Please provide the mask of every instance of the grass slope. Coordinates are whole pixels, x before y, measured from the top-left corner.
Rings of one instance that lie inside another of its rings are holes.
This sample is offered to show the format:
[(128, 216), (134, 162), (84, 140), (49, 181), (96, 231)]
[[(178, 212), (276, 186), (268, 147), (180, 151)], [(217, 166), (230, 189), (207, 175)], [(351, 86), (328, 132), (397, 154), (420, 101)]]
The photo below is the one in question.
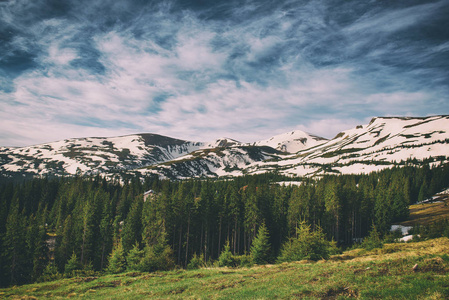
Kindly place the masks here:
[(423, 242), (403, 244), (386, 244), (384, 248), (368, 251), (359, 249), (349, 251), (325, 261), (312, 262), (304, 261), (237, 269), (221, 268), (214, 268), (194, 270), (177, 270), (166, 272), (144, 273), (129, 273), (96, 277), (74, 278), (51, 282), (14, 287), (0, 290), (0, 298), (15, 299), (74, 298), (99, 299), (235, 299), (243, 298), (262, 299), (270, 298), (339, 299), (353, 298), (368, 299), (449, 299), (449, 238), (440, 238)]
[(415, 204), (410, 206), (410, 215), (408, 220), (400, 223), (400, 225), (406, 226), (423, 225), (428, 225), (436, 221), (443, 219), (449, 219), (449, 193), (444, 193), (436, 196), (434, 200), (436, 202), (429, 203)]

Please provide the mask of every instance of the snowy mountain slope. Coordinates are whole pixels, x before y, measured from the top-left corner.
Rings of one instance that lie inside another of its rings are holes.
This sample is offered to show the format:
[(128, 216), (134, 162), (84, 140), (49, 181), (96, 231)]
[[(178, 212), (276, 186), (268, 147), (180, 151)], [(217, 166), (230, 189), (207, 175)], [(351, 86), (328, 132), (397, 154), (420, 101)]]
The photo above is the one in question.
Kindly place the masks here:
[(221, 138), (208, 143), (205, 143), (203, 147), (201, 148), (206, 149), (221, 147), (230, 147), (242, 145), (240, 142), (229, 138), (224, 138)]
[(132, 169), (157, 163), (168, 161), (201, 148), (204, 143), (189, 142), (153, 134), (139, 134), (133, 135), (106, 138), (102, 137), (68, 139), (51, 143), (19, 148), (0, 148), (0, 172), (24, 172), (42, 175), (49, 174), (74, 174), (78, 172), (85, 174), (93, 174), (128, 169)]
[(250, 146), (240, 145), (242, 146), (222, 147), (198, 150), (191, 153), (168, 162), (152, 166), (138, 170), (145, 174), (152, 173), (157, 174), (170, 179), (186, 179), (194, 177), (210, 177), (215, 178), (224, 176), (228, 177), (233, 176), (240, 176), (245, 173), (245, 169), (258, 162), (263, 162), (270, 159), (278, 159), (282, 153), (268, 146)]
[(301, 151), (296, 155), (285, 159), (278, 164), (279, 169), (284, 169), (284, 173), (306, 176), (333, 172), (347, 174), (368, 173), (397, 165), (408, 160), (414, 160), (421, 161), (431, 159), (447, 160), (449, 156), (449, 116), (436, 116), (424, 118), (411, 118), (385, 117), (373, 118), (369, 124), (360, 126), (340, 133), (333, 139), (323, 144)]
[(12, 174), (56, 175), (81, 173), (86, 175), (102, 173), (106, 175), (127, 172), (130, 176), (136, 172), (147, 174), (158, 174), (167, 178), (182, 179), (194, 177), (205, 177), (236, 176), (276, 171), (282, 174), (297, 176), (320, 176), (326, 174), (350, 174), (367, 173), (406, 164), (438, 163), (449, 161), (449, 116), (434, 116), (424, 118), (376, 117), (368, 124), (344, 131), (331, 140), (325, 140), (300, 131), (294, 131), (257, 142), (246, 144), (225, 137), (208, 143), (186, 141), (153, 134), (143, 134), (106, 138), (89, 138), (71, 139), (45, 144), (19, 148), (0, 147), (0, 174), (8, 176)]
[(268, 146), (280, 151), (284, 152), (293, 153), (312, 147), (325, 143), (327, 139), (312, 135), (299, 130), (295, 130), (290, 132), (274, 136), (269, 139), (256, 142), (251, 145), (256, 146)]
[[(354, 158), (359, 158), (364, 161), (372, 160), (383, 161), (397, 161), (406, 160), (411, 157), (421, 160), (433, 156), (448, 155), (447, 143), (449, 138), (449, 116), (435, 116), (437, 117), (419, 118), (373, 118), (368, 125), (358, 126), (355, 128), (338, 134), (334, 139), (320, 146), (305, 152), (305, 159), (310, 162), (343, 162), (348, 161)], [(446, 145), (442, 147), (439, 145)]]
[[(328, 141), (316, 140), (315, 145), (299, 151), (295, 154), (283, 153), (278, 150), (286, 150), (292, 152), (298, 148), (294, 143), (298, 136), (296, 132), (290, 133), (252, 144), (264, 145), (265, 149), (273, 149), (276, 145), (277, 151), (254, 160), (247, 159), (245, 164), (233, 164), (237, 157), (244, 160), (247, 154), (240, 152), (238, 156), (228, 148), (219, 155), (197, 151), (197, 155), (188, 155), (175, 160), (171, 161), (162, 168), (158, 164), (150, 171), (173, 179), (178, 174), (183, 174), (178, 178), (201, 177), (235, 176), (275, 171), (285, 175), (300, 176), (320, 176), (326, 174), (351, 174), (368, 173), (405, 164), (407, 160), (412, 164), (419, 164), (426, 160), (449, 161), (449, 116), (438, 116), (425, 118), (374, 118), (369, 124), (356, 127), (338, 134), (334, 139)], [(289, 135), (293, 137), (291, 141), (287, 139)], [(287, 145), (295, 145), (289, 149)], [(252, 146), (257, 148), (262, 146)]]

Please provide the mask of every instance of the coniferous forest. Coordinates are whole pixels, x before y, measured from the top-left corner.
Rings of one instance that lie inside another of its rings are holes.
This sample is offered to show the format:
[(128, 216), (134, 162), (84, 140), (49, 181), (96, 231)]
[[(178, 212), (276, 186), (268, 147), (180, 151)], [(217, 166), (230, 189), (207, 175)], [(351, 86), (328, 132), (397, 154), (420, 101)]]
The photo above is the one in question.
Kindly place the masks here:
[(252, 175), (225, 180), (199, 180), (177, 181), (161, 180), (156, 177), (138, 178), (125, 182), (110, 182), (100, 177), (89, 178), (79, 177), (33, 179), (20, 182), (2, 181), (0, 185), (0, 282), (2, 286), (23, 284), (79, 274), (93, 272), (117, 273), (127, 270), (153, 271), (206, 264), (216, 261), (224, 265), (233, 258), (243, 264), (252, 252), (254, 263), (267, 263), (279, 261), (301, 233), (320, 237), (341, 247), (347, 247), (369, 235), (373, 228), (382, 236), (388, 232), (392, 223), (407, 219), (409, 204), (421, 201), (449, 186), (449, 164), (434, 167), (406, 167), (390, 169), (366, 175), (326, 176), (320, 179), (302, 179), (302, 185), (280, 185), (275, 182), (293, 180), (277, 174)]

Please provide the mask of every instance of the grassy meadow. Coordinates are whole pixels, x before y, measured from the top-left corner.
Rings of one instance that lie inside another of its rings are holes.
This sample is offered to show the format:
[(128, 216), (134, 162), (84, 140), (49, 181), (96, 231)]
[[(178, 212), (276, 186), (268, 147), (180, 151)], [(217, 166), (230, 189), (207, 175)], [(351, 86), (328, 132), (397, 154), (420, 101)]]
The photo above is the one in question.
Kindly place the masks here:
[(281, 298), (286, 299), (300, 298), (305, 299), (346, 299), (350, 298), (371, 299), (449, 299), (449, 238), (440, 238), (421, 242), (388, 244), (382, 248), (369, 251), (361, 249), (351, 250), (319, 262), (303, 261), (236, 269), (228, 268), (206, 268), (194, 270), (186, 270), (180, 269), (166, 272), (144, 273), (135, 272), (95, 277), (69, 278), (50, 282), (0, 289), (0, 298), (11, 299), (81, 298), (88, 299), (240, 299), (246, 298), (255, 299)]
[(448, 218), (449, 218), (449, 194), (444, 194), (435, 199), (435, 202), (429, 203), (415, 204), (410, 206), (409, 210), (410, 212), (410, 216), (406, 222), (399, 223), (404, 226), (425, 225), (429, 225), (433, 222)]

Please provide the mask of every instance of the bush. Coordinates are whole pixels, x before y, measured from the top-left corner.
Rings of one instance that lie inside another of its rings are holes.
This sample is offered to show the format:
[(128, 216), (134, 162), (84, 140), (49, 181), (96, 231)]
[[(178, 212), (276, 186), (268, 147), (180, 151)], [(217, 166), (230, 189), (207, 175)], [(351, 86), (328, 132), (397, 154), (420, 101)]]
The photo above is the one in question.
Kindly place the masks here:
[(385, 243), (392, 243), (397, 242), (403, 237), (402, 232), (399, 228), (398, 230), (392, 231), (391, 231), (384, 236), (383, 241)]
[(198, 269), (205, 266), (204, 257), (204, 255), (202, 254), (199, 256), (195, 253), (190, 261), (187, 266), (187, 269), (191, 270), (194, 269)]
[(326, 240), (321, 228), (319, 227), (314, 231), (311, 230), (310, 225), (308, 225), (304, 222), (301, 222), (300, 226), (297, 230), (297, 238), (291, 238), (282, 246), (281, 253), (277, 261), (280, 262), (284, 262), (297, 261), (305, 259), (316, 261), (322, 259), (328, 259), (331, 249), (334, 253), (337, 249), (335, 242), (331, 243)]
[(234, 265), (234, 261), (233, 256), (230, 250), (229, 240), (227, 241), (226, 242), (223, 250), (220, 254), (218, 261), (218, 266), (221, 267), (225, 267), (225, 266), (229, 267), (233, 267)]
[(253, 265), (253, 261), (251, 256), (249, 255), (235, 255), (237, 256), (232, 256), (232, 258), (236, 267), (250, 267)]
[(166, 242), (165, 236), (163, 233), (155, 245), (146, 245), (144, 252), (144, 256), (141, 263), (141, 271), (146, 272), (151, 272), (159, 270), (169, 270), (174, 269), (175, 265), (173, 257), (173, 251), (170, 246)]
[(62, 274), (59, 273), (57, 268), (55, 264), (51, 262), (44, 268), (43, 273), (37, 281), (40, 282), (52, 281), (57, 280), (62, 278)]
[(337, 242), (333, 240), (329, 242), (328, 250), (328, 254), (331, 255), (337, 255), (342, 253), (341, 249), (337, 246)]
[(64, 273), (66, 276), (71, 277), (75, 275), (75, 271), (77, 271), (82, 270), (82, 266), (80, 262), (79, 262), (76, 254), (74, 252), (71, 257), (65, 266)]
[(369, 236), (365, 238), (364, 239), (361, 245), (361, 247), (367, 250), (372, 250), (377, 248), (381, 248), (383, 247), (383, 243), (379, 233), (375, 225), (373, 225)]

